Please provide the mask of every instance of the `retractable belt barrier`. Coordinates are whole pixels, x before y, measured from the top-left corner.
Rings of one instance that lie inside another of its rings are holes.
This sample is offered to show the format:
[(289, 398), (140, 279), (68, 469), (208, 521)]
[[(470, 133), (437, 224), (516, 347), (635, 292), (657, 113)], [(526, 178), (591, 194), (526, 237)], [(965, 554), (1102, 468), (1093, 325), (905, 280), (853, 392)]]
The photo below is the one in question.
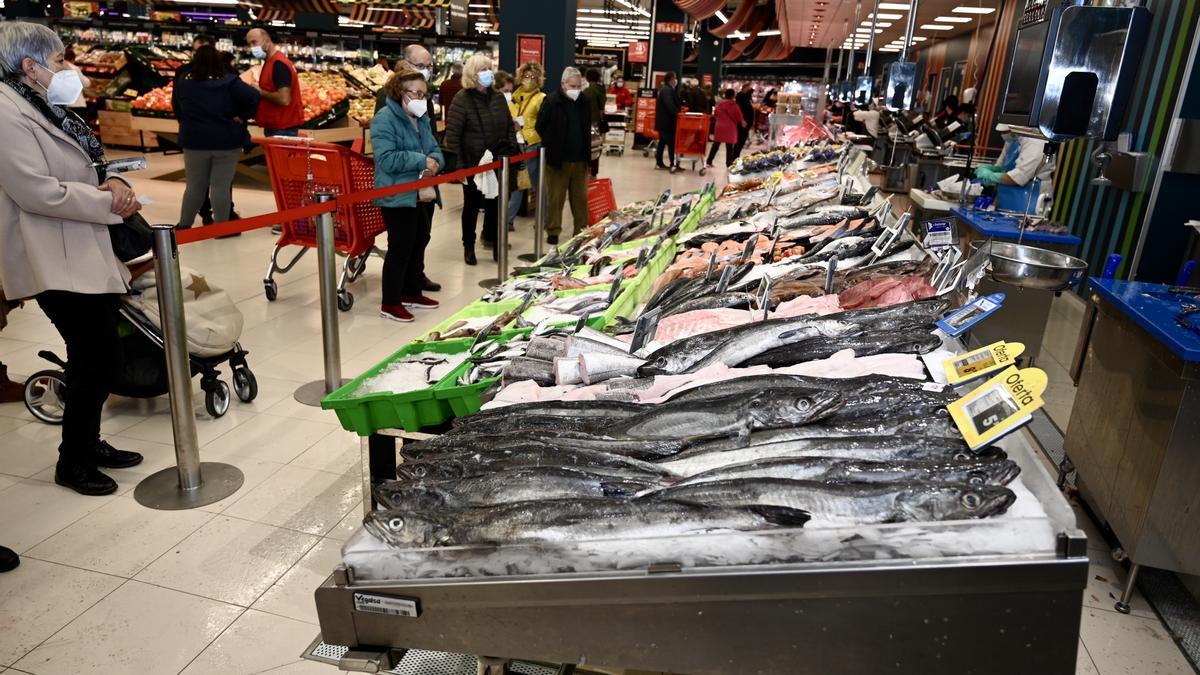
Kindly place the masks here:
[[(187, 244), (264, 228), (277, 224), (336, 212), (350, 205), (463, 180), (482, 173), (501, 169), (504, 163), (502, 159), (487, 164), (415, 181), (337, 196), (333, 200), (246, 218), (209, 225), (202, 228), (181, 230), (176, 233), (177, 244)], [(536, 159), (539, 155), (538, 150), (507, 157), (510, 163)]]

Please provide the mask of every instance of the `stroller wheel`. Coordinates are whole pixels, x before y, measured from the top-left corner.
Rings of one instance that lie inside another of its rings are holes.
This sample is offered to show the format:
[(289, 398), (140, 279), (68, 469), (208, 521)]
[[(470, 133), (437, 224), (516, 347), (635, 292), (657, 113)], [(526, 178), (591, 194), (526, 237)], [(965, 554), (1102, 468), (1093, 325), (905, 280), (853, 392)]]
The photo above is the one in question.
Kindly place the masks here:
[(266, 280), (264, 283), (264, 289), (266, 297), (269, 302), (273, 302), (277, 299), (278, 291), (278, 284), (273, 280)]
[(26, 408), (37, 419), (47, 424), (62, 425), (65, 408), (65, 392), (66, 388), (64, 372), (56, 370), (45, 370), (35, 373), (26, 380), (24, 388), (24, 400)]
[(348, 291), (342, 291), (337, 294), (337, 306), (340, 311), (347, 312), (351, 310), (354, 305), (354, 295)]
[(230, 405), (230, 389), (227, 383), (218, 379), (210, 388), (206, 389), (205, 404), (206, 409), (210, 416), (214, 418), (220, 418), (226, 414)]
[(245, 403), (250, 403), (257, 397), (258, 391), (258, 384), (255, 375), (247, 367), (241, 367), (234, 370), (233, 375), (234, 390), (239, 399)]

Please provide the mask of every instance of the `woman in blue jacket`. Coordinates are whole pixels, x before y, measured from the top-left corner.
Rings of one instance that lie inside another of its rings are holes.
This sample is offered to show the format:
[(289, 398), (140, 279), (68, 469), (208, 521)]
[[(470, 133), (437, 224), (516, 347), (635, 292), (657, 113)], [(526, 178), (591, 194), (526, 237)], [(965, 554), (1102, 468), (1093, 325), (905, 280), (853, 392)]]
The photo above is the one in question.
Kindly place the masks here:
[(191, 227), (199, 210), (211, 193), (214, 219), (218, 222), (229, 220), (232, 206), (232, 182), (237, 163), (250, 139), (245, 123), (257, 110), (260, 94), (236, 75), (230, 73), (221, 54), (212, 45), (202, 45), (195, 51), (190, 68), (175, 82), (172, 103), (180, 128), (179, 144), (183, 148), (187, 183), (182, 204), (179, 228), (184, 229)]
[[(411, 70), (402, 70), (391, 77), (385, 86), (386, 104), (375, 116), (370, 127), (375, 161), (375, 187), (381, 187), (411, 182), (436, 175), (446, 162), (434, 137), (429, 120), (427, 82), (421, 73)], [(408, 308), (431, 309), (439, 306), (438, 302), (423, 295), (424, 257), (430, 238), (430, 222), (418, 207), (418, 201), (438, 201), (441, 196), (434, 190), (411, 191), (374, 200), (381, 207), (388, 234), (388, 249), (383, 268), (381, 315), (392, 320), (411, 323), (414, 319)]]

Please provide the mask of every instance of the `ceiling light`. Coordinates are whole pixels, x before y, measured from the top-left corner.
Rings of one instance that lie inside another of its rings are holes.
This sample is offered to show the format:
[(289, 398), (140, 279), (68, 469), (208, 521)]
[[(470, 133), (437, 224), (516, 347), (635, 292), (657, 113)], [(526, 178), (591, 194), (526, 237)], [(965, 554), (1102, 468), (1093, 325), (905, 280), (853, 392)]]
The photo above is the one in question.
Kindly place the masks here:
[(967, 17), (943, 16), (939, 16), (934, 20), (937, 21), (947, 23), (968, 23), (974, 19)]
[(758, 33), (759, 36), (776, 36), (781, 35), (781, 31), (776, 29), (771, 30), (765, 30)]
[(994, 13), (995, 9), (993, 8), (960, 6), (951, 11), (956, 13), (969, 14), (978, 14), (982, 15)]
[(879, 50), (879, 51), (884, 52), (888, 52), (893, 53), (902, 51), (901, 50), (901, 48), (885, 47)]
[(911, 39), (915, 42), (923, 42), (928, 40), (928, 38), (927, 37), (919, 36), (915, 36)]
[[(904, 18), (903, 15), (895, 14), (888, 14), (882, 13), (878, 15), (878, 19), (891, 20), (898, 20)], [(872, 12), (867, 15), (867, 19), (873, 18), (875, 16)]]
[(878, 9), (892, 10), (909, 11), (911, 8), (910, 4), (906, 3), (897, 3), (886, 2), (878, 4)]
[(722, 11), (717, 11), (714, 16), (723, 23), (727, 23), (728, 19)]
[[(891, 22), (876, 22), (873, 27), (880, 28), (887, 28), (893, 25)], [(872, 27), (872, 22), (866, 21), (861, 25), (868, 28)]]
[(929, 30), (946, 31), (953, 30), (957, 27), (948, 25), (940, 24), (923, 24), (920, 28), (924, 30)]

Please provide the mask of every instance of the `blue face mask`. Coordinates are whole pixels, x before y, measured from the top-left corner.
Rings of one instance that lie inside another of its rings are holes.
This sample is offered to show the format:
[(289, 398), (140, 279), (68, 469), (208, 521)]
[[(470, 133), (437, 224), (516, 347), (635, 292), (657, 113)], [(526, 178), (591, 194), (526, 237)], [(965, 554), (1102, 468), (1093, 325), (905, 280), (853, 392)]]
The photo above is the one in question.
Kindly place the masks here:
[(491, 87), (494, 83), (494, 72), (490, 70), (486, 70), (478, 72), (477, 78), (480, 85), (484, 87)]
[(267, 55), (265, 51), (262, 47), (256, 45), (251, 47), (251, 53), (254, 58), (259, 59), (265, 59)]

